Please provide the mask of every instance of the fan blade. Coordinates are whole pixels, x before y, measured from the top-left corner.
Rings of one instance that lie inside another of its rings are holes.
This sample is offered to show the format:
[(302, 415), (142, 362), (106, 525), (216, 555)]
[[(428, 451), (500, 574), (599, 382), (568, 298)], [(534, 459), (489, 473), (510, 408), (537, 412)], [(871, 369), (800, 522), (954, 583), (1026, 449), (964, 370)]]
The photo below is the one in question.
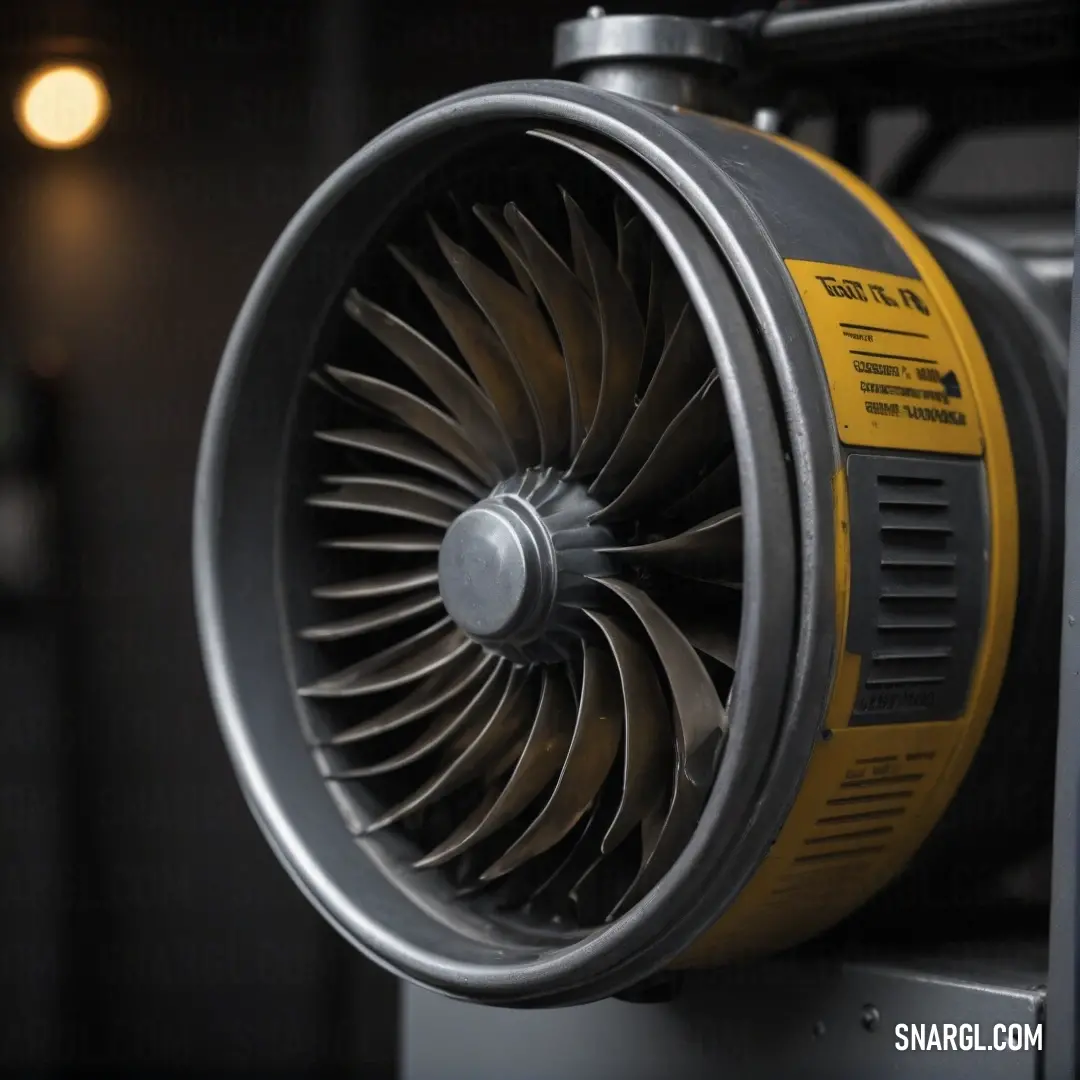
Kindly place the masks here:
[(448, 709), (442, 716), (436, 717), (423, 733), (405, 749), (396, 754), (370, 765), (351, 768), (333, 775), (334, 780), (358, 779), (383, 774), (415, 763), (444, 744), (457, 734), (467, 732), (490, 713), (490, 708), (503, 692), (510, 675), (509, 666), (500, 661), (494, 668), (479, 690), (463, 706)]
[(322, 390), (330, 394), (353, 409), (361, 405), (356, 398), (346, 393), (344, 389), (319, 371), (311, 371), (307, 377)]
[(718, 376), (710, 375), (705, 384), (672, 420), (645, 463), (622, 492), (589, 520), (606, 523), (634, 516), (647, 506), (668, 501), (673, 485), (677, 485), (715, 448), (717, 428), (725, 414), (723, 397)]
[(520, 494), (523, 487), (531, 482), (531, 473), (523, 473), (504, 482), (496, 487), (493, 492), (499, 494)]
[[(611, 533), (599, 526), (586, 525), (572, 528), (562, 528), (552, 534), (553, 546), (557, 552), (566, 549), (596, 548), (611, 539)], [(555, 520), (559, 515), (553, 515), (548, 521)]]
[(541, 516), (544, 516), (543, 512), (560, 494), (559, 488), (561, 484), (561, 477), (557, 476), (552, 476), (537, 492), (534, 497), (533, 502), (537, 509), (541, 511)]
[[(446, 635), (456, 631), (449, 616), (445, 616), (426, 627), (410, 634), (351, 665), (345, 670), (324, 678), (319, 682), (343, 681), (347, 678), (363, 676), (385, 670), (396, 662), (426, 648), (434, 641), (441, 641)], [(453, 672), (457, 670), (457, 665), (447, 668), (440, 668), (432, 677), (440, 683), (450, 679)], [(299, 688), (300, 696), (306, 696), (306, 688)], [(335, 738), (330, 738), (329, 745), (335, 745)]]
[(599, 395), (602, 370), (602, 360), (600, 332), (592, 302), (575, 275), (516, 206), (512, 202), (506, 206), (505, 215), (525, 254), (528, 270), (551, 317), (561, 344), (569, 386), (572, 434), (571, 452), (576, 452), (594, 415)]
[(437, 588), (420, 592), (413, 596), (409, 596), (391, 605), (341, 620), (309, 627), (301, 631), (300, 636), (308, 641), (334, 641), (367, 633), (405, 621), (423, 612), (439, 606), (441, 598)]
[(495, 483), (501, 477), (498, 468), (471, 443), (467, 435), (456, 421), (417, 396), (389, 383), (350, 371), (328, 366), (326, 370), (352, 392), (389, 412), (462, 464), (479, 478)]
[(488, 488), (414, 435), (403, 432), (388, 432), (371, 429), (367, 430), (318, 431), (315, 436), (324, 441), (349, 448), (386, 457), (437, 475), (478, 497), (482, 497), (487, 494)]
[(520, 481), (516, 481), (516, 492), (521, 498), (528, 499), (532, 493), (540, 484), (543, 478), (551, 473), (550, 469), (543, 470), (530, 470), (521, 477)]
[(468, 829), (458, 829), (441, 844), (414, 865), (418, 868), (434, 867), (449, 861), (516, 818), (559, 772), (569, 748), (574, 726), (574, 705), (572, 692), (565, 674), (554, 667), (544, 671), (539, 705), (524, 748), (511, 776), (498, 796)]
[(597, 500), (606, 501), (622, 491), (643, 465), (671, 422), (700, 388), (709, 373), (709, 356), (707, 342), (696, 314), (686, 305), (642, 399), (634, 411), (611, 456), (588, 490)]
[(640, 310), (647, 310), (648, 287), (651, 269), (648, 248), (650, 238), (647, 225), (643, 218), (636, 216), (627, 221), (618, 223), (617, 246), (617, 264), (619, 270), (630, 289)]
[(523, 252), (519, 247), (518, 240), (502, 221), (495, 209), (477, 204), (473, 208), (473, 212), (495, 240), (507, 261), (520, 289), (531, 302), (535, 303), (537, 296), (535, 287)]
[(685, 288), (677, 272), (664, 253), (659, 260), (661, 271), (659, 278), (659, 293), (660, 305), (665, 331), (665, 347), (673, 335), (687, 302)]
[(624, 700), (623, 783), (619, 807), (603, 839), (600, 850), (605, 854), (615, 849), (662, 796), (667, 770), (665, 749), (670, 745), (671, 717), (649, 653), (612, 618), (599, 612), (588, 610), (587, 614), (600, 629), (606, 639), (616, 663)]
[(694, 649), (675, 624), (649, 596), (631, 584), (612, 577), (598, 577), (593, 579), (614, 593), (629, 607), (640, 622), (658, 655), (672, 694), (675, 738), (679, 768), (695, 784), (707, 786), (712, 780), (721, 739), (727, 727), (727, 714), (711, 678)]
[(351, 484), (336, 491), (310, 496), (306, 502), (313, 507), (333, 509), (362, 511), (403, 518), (425, 524), (446, 527), (456, 518), (456, 513), (444, 504), (438, 503), (412, 492), (371, 485)]
[(357, 600), (397, 594), (411, 591), (438, 583), (438, 571), (436, 566), (417, 569), (374, 575), (352, 582), (334, 585), (318, 587), (312, 590), (313, 595), (321, 599), (340, 600)]
[(602, 354), (601, 384), (594, 416), (568, 474), (572, 478), (592, 474), (602, 467), (618, 441), (633, 410), (642, 356), (644, 333), (636, 303), (610, 252), (589, 224), (577, 204), (564, 192), (564, 198), (572, 235), (583, 248), (592, 274), (599, 318)]
[(708, 787), (693, 784), (678, 770), (675, 779), (674, 793), (657, 831), (655, 820), (649, 823), (651, 834), (647, 854), (644, 847), (645, 828), (643, 823), (643, 858), (639, 871), (628, 890), (608, 916), (609, 920), (618, 917), (644, 897), (661, 879), (674, 863), (691, 838), (709, 793)]
[(479, 450), (489, 458), (506, 474), (515, 472), (516, 463), (509, 437), (494, 406), (473, 380), (449, 357), (405, 322), (352, 289), (346, 296), (344, 307), (349, 316), (376, 338), (423, 382), (464, 428)]
[[(431, 853), (413, 863), (413, 868), (417, 870), (429, 869), (449, 863), (456, 854), (463, 854), (470, 851), (470, 845), (460, 843), (469, 837), (485, 819), (500, 795), (498, 787), (491, 787), (484, 791), (480, 801), (467, 815)], [(457, 891), (456, 898), (460, 899), (487, 890), (487, 885), (475, 882)], [(467, 859), (456, 868), (461, 880), (468, 880), (470, 876), (466, 868)], [(452, 855), (440, 856), (436, 861), (435, 856), (445, 851), (453, 851)]]
[(665, 252), (658, 242), (654, 242), (648, 285), (648, 297), (646, 305), (645, 356), (642, 367), (642, 378), (639, 386), (646, 387), (653, 376), (657, 366), (673, 335), (679, 315), (686, 302), (686, 294), (680, 278)]
[(535, 704), (529, 691), (527, 668), (513, 668), (494, 712), (478, 733), (457, 757), (404, 800), (385, 813), (365, 830), (366, 834), (373, 833), (441, 799), (478, 775), (514, 741), (517, 734), (528, 722)]
[[(608, 829), (616, 811), (621, 797), (621, 785), (606, 782), (584, 818), (567, 836), (571, 841), (569, 847), (540, 882), (529, 891), (529, 900), (533, 901), (547, 893), (557, 897), (566, 894), (597, 859), (603, 837)], [(539, 857), (543, 859), (558, 852), (558, 845)], [(579, 834), (574, 838), (575, 829)]]
[(664, 351), (665, 341), (663, 314), (661, 303), (661, 275), (665, 272), (662, 264), (654, 257), (650, 266), (648, 293), (645, 321), (643, 359), (640, 383), (646, 387), (652, 377)]
[[(507, 773), (511, 772), (520, 758), (526, 742), (528, 730), (528, 718), (523, 716), (523, 724), (522, 728), (512, 742), (499, 754), (483, 764), (479, 775), (486, 788), (499, 785)], [(535, 698), (533, 698), (533, 706), (535, 709)]]
[(513, 444), (518, 465), (525, 466), (540, 459), (539, 419), (528, 392), (498, 337), (484, 319), (465, 301), (445, 285), (416, 266), (400, 249), (391, 247), (390, 251), (416, 282), (429, 301), (474, 375), (494, 405)]
[(671, 519), (698, 522), (722, 510), (731, 508), (739, 503), (739, 483), (737, 459), (734, 454), (729, 454), (686, 495), (676, 501), (665, 511), (664, 516)]
[(738, 643), (738, 635), (714, 626), (715, 620), (704, 617), (694, 620), (678, 620), (679, 629), (698, 651), (704, 653), (734, 671), (736, 667)]
[(490, 881), (507, 874), (528, 860), (549, 849), (566, 835), (588, 810), (609, 772), (618, 750), (621, 728), (622, 703), (618, 672), (610, 655), (602, 649), (586, 645), (584, 649), (584, 669), (582, 693), (570, 747), (554, 790), (547, 803), (526, 830), (496, 862), (481, 874), (481, 880)]
[(713, 517), (676, 536), (643, 544), (620, 547), (601, 547), (599, 551), (612, 554), (633, 563), (657, 566), (669, 572), (688, 577), (714, 578), (737, 568), (742, 552), (742, 509), (737, 507)]
[(427, 534), (417, 533), (382, 534), (360, 537), (321, 541), (320, 547), (338, 550), (350, 550), (374, 552), (411, 553), (437, 552), (441, 545), (442, 533), (434, 533)]
[(529, 495), (529, 500), (537, 510), (542, 510), (544, 506), (550, 503), (551, 499), (559, 490), (563, 480), (558, 470), (552, 468), (543, 471)]
[(431, 228), (446, 259), (489, 322), (509, 355), (533, 403), (540, 427), (541, 459), (544, 463), (554, 463), (564, 451), (569, 441), (570, 416), (568, 390), (563, 359), (539, 310), (520, 290), (511, 285), (447, 236), (432, 221)]
[(369, 473), (351, 475), (343, 474), (328, 474), (321, 477), (322, 482), (350, 489), (374, 489), (385, 488), (412, 493), (459, 511), (465, 510), (474, 504), (474, 500), (462, 493), (436, 484), (432, 484), (406, 476), (385, 475)]
[[(416, 681), (450, 663), (462, 654), (477, 647), (460, 631), (453, 627), (430, 643), (408, 655), (392, 666), (369, 667), (370, 659), (342, 670), (300, 690), (302, 696), (336, 698), (364, 696), (406, 685)], [(443, 620), (437, 627), (444, 627), (449, 620)]]
[(459, 669), (449, 668), (441, 669), (416, 687), (406, 696), (376, 716), (335, 735), (331, 741), (332, 745), (339, 746), (379, 736), (426, 717), (466, 690), (489, 667), (497, 661), (493, 654), (482, 652), (472, 662)]
[[(575, 275), (580, 284), (594, 304), (597, 302), (597, 288), (584, 231), (577, 226), (572, 215), (569, 219), (570, 228), (571, 258)], [(560, 185), (560, 192), (566, 209), (572, 203), (579, 216), (582, 216), (577, 204)]]

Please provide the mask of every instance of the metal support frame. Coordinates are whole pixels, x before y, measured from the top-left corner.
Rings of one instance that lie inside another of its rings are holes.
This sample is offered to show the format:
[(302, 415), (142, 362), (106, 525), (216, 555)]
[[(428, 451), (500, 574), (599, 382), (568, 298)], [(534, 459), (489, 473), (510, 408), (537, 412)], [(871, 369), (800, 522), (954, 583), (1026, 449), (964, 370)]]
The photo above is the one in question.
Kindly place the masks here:
[[(1070, 1080), (1078, 1075), (1078, 1028), (1080, 1024), (1080, 399), (1080, 277), (1074, 273), (1070, 346), (1064, 592), (1060, 695), (1055, 798), (1045, 1080)], [(1080, 178), (1078, 174), (1076, 214), (1080, 221)]]
[[(1041, 1021), (1046, 958), (1042, 948), (1020, 945), (1008, 949), (957, 947), (930, 957), (841, 959), (800, 953), (757, 964), (688, 975), (677, 999), (661, 1004), (632, 1004), (611, 1000), (580, 1007), (540, 1011), (507, 1010), (455, 1002), (409, 985), (403, 997), (401, 1080), (661, 1080), (712, 1080), (716, 1077), (816, 1080), (864, 1080), (873, 1076), (1031, 1080), (1041, 1077), (1038, 1047), (996, 1051), (993, 1042)], [(920, 1050), (913, 1040), (945, 1039), (944, 1024), (956, 1025), (954, 1046)], [(908, 1050), (897, 1049), (899, 1039), (907, 1039)]]

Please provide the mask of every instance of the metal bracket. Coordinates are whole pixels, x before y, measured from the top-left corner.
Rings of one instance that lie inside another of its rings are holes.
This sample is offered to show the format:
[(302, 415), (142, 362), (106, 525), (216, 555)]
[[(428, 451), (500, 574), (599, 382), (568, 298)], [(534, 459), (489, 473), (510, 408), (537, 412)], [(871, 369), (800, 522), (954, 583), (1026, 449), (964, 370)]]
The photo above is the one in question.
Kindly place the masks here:
[(742, 50), (737, 35), (724, 23), (669, 15), (607, 15), (602, 7), (592, 7), (585, 18), (558, 24), (555, 35), (554, 68), (589, 85), (655, 103), (730, 115), (738, 105), (727, 89), (742, 65)]
[[(1017, 94), (989, 80), (979, 63), (982, 57), (996, 73), (1013, 40), (1036, 40), (1041, 43), (1036, 62), (1045, 78), (1072, 79), (1078, 9), (1076, 0), (865, 0), (838, 5), (791, 8), (763, 1), (763, 9), (725, 18), (694, 18), (669, 15), (608, 15), (602, 7), (590, 7), (585, 17), (560, 24), (555, 32), (554, 69), (567, 77), (642, 100), (746, 120), (755, 108), (783, 105), (805, 112), (805, 97), (827, 101), (848, 97), (869, 107), (868, 95), (879, 64), (917, 67), (930, 58), (929, 72), (938, 72), (932, 61), (946, 51), (964, 71), (964, 81), (977, 83), (993, 114)], [(874, 90), (882, 104), (926, 104), (926, 79), (890, 79)], [(971, 112), (976, 95), (967, 95), (964, 112)]]

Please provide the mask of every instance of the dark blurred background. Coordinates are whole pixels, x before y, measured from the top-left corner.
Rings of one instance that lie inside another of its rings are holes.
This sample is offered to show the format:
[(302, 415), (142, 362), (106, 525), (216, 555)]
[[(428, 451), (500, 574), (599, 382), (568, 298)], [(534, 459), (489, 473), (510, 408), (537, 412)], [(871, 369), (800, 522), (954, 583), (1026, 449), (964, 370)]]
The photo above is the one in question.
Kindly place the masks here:
[(213, 721), (197, 649), (190, 588), (190, 501), (202, 414), (229, 325), (274, 238), (318, 181), (374, 131), (430, 99), (479, 81), (546, 72), (555, 5), (378, 3), (242, 0), (0, 3), (0, 78), (7, 103), (28, 71), (53, 57), (89, 61), (101, 70), (113, 99), (110, 123), (95, 143), (63, 154), (33, 147), (22, 137), (6, 103), (0, 125), (0, 360), (4, 374), (5, 477), (0, 522), (12, 534), (0, 629), (0, 1065), (34, 1072), (74, 1065), (102, 1070), (229, 1070), (296, 1075), (350, 1069), (356, 1076), (389, 1076), (396, 1044), (396, 982), (355, 953), (324, 924), (280, 869), (245, 808)]
[[(6, 0), (0, 4), (0, 90), (10, 103), (26, 73), (47, 59), (74, 59), (98, 66), (113, 98), (111, 120), (96, 142), (66, 154), (39, 149), (24, 139), (5, 105), (0, 130), (0, 1070), (36, 1076), (71, 1069), (313, 1075), (392, 1076), (396, 1041), (396, 982), (359, 956), (325, 925), (280, 869), (243, 804), (211, 714), (196, 643), (190, 587), (190, 500), (202, 414), (230, 323), (269, 245), (315, 184), (368, 136), (419, 105), (471, 84), (547, 73), (553, 23), (583, 13), (584, 3), (243, 0)], [(1076, 136), (1058, 129), (1032, 135), (1022, 151), (1004, 156), (974, 144), (934, 176), (939, 195), (965, 195), (973, 183), (1072, 191)], [(904, 116), (888, 118), (870, 142), (871, 173), (913, 129)], [(619, 10), (720, 11), (725, 4), (619, 4)]]

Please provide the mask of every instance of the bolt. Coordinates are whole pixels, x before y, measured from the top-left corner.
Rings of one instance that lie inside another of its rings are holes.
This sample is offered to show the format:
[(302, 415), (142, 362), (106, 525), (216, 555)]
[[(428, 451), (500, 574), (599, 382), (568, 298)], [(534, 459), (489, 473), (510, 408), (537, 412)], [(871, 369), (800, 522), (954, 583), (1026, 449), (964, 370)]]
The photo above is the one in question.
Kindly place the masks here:
[(1068, 615), (1067, 619), (1068, 621), (1068, 625), (1071, 626), (1075, 625), (1076, 620), (1074, 615)]
[(826, 1033), (826, 1024), (821, 1020), (817, 1020), (813, 1026), (812, 1031), (815, 1038), (820, 1038)]
[(597, 5), (593, 5), (587, 8), (586, 17), (592, 19), (597, 19), (605, 17), (606, 13), (605, 9), (601, 6)]
[(861, 1015), (861, 1023), (864, 1029), (868, 1032), (874, 1032), (877, 1028), (880, 1022), (880, 1014), (878, 1009), (871, 1004), (867, 1004), (863, 1008)]

